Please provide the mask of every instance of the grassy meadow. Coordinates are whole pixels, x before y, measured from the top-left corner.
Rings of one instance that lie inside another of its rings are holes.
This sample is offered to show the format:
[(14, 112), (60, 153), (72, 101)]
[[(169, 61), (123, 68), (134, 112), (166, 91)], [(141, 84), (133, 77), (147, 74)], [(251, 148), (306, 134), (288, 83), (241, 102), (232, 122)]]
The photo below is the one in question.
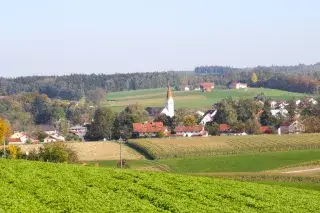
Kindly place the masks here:
[[(262, 92), (267, 96), (274, 100), (287, 100), (293, 97), (299, 98), (300, 97), (308, 96), (308, 94), (290, 92), (279, 90), (263, 88), (249, 88), (245, 89), (231, 89), (214, 89), (210, 92), (205, 93), (198, 91), (173, 91), (173, 96), (175, 103), (175, 108), (181, 108), (185, 107), (190, 108), (210, 108), (215, 103), (226, 97), (231, 97), (236, 99), (241, 98), (252, 98)], [(108, 99), (102, 103), (111, 106), (114, 110), (119, 111), (123, 109), (130, 104), (138, 103), (144, 106), (158, 107), (163, 106), (166, 98), (166, 88), (161, 88), (157, 89), (153, 89), (137, 90), (130, 91), (112, 92), (108, 94)]]

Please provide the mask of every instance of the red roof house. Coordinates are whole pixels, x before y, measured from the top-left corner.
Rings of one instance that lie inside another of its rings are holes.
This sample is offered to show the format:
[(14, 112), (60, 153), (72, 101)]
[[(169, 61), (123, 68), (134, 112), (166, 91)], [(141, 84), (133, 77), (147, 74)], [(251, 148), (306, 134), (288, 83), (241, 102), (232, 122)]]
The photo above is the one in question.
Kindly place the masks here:
[(205, 82), (200, 84), (200, 88), (202, 92), (210, 92), (212, 88), (213, 90), (214, 86), (214, 83), (212, 82)]
[(174, 131), (176, 134), (176, 136), (190, 137), (193, 136), (207, 136), (208, 134), (203, 125), (196, 125), (194, 126), (177, 126), (174, 130)]
[(167, 137), (170, 134), (167, 128), (163, 124), (163, 122), (147, 122), (145, 123), (133, 123), (133, 133), (138, 137), (154, 137), (156, 136), (158, 132), (164, 132)]
[(230, 132), (230, 126), (227, 124), (220, 124), (219, 127), (220, 133)]
[(260, 129), (261, 133), (264, 134), (272, 134), (273, 131), (272, 130), (269, 126), (261, 126)]

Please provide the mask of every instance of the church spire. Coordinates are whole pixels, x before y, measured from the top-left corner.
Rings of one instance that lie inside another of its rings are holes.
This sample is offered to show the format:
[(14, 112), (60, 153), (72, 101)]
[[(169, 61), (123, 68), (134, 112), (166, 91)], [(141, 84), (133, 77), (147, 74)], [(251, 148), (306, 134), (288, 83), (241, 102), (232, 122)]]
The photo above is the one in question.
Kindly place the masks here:
[(168, 86), (167, 97), (167, 99), (172, 98), (172, 93), (171, 88), (172, 87)]

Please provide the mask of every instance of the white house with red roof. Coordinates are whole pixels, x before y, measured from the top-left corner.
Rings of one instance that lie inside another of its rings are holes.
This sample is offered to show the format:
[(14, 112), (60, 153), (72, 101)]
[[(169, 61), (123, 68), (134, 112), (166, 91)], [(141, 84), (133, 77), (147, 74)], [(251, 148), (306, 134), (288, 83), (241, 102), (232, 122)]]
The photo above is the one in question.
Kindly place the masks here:
[(167, 127), (163, 125), (163, 122), (146, 122), (144, 123), (133, 123), (133, 134), (137, 137), (156, 137), (158, 132), (162, 132), (166, 135), (164, 136), (169, 136), (170, 134), (170, 132)]
[(197, 136), (208, 136), (208, 132), (205, 129), (203, 125), (197, 125), (193, 126), (177, 126), (174, 130), (176, 136), (188, 137)]
[(236, 89), (247, 88), (248, 87), (247, 84), (238, 82), (232, 82), (229, 86), (230, 89)]
[(294, 121), (286, 121), (282, 123), (278, 129), (278, 133), (279, 135), (284, 134), (296, 134), (301, 133), (305, 131), (305, 127), (304, 124), (300, 123), (300, 122), (296, 120)]
[(213, 89), (215, 84), (212, 82), (205, 82), (200, 84), (200, 88), (202, 92), (209, 92)]
[(24, 144), (26, 143), (28, 138), (26, 134), (27, 133), (21, 132), (15, 132), (13, 135), (12, 134), (8, 140), (10, 145), (17, 145)]

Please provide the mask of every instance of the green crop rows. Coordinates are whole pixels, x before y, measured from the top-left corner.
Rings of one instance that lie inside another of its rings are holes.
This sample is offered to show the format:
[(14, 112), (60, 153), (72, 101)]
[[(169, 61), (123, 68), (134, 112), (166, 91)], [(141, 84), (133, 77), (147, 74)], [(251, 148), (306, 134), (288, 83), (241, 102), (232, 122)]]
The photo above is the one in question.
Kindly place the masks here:
[(216, 179), (204, 177), (198, 177), (159, 173), (143, 172), (89, 167), (74, 165), (12, 160), (0, 160), (0, 187), (1, 191), (0, 212), (131, 212), (282, 212), (320, 212), (319, 202), (320, 198), (320, 192), (275, 186)]
[(283, 151), (310, 149), (320, 149), (320, 134), (303, 134), (301, 135), (285, 135), (281, 136), (275, 135), (241, 136), (225, 136), (209, 137), (205, 138), (201, 137), (187, 138), (148, 139), (144, 139), (132, 140), (128, 142), (128, 145), (140, 151), (151, 159), (161, 159), (166, 158), (187, 157), (210, 156), (223, 155), (227, 155), (243, 153), (268, 152)]

